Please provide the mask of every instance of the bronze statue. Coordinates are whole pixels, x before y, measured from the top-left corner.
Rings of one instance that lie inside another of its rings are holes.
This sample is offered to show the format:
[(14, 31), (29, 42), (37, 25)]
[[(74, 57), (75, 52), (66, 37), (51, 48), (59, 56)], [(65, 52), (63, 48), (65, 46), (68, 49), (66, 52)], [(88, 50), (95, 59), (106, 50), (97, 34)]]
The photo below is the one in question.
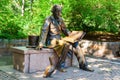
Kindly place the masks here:
[[(59, 5), (54, 5), (51, 11), (52, 11), (52, 15), (46, 19), (44, 24), (42, 28), (42, 30), (39, 41), (39, 46), (38, 44), (37, 49), (41, 49), (44, 46), (48, 46), (49, 48), (53, 48), (55, 51), (58, 57), (58, 59), (57, 63), (53, 64), (53, 62), (51, 58), (49, 60), (51, 65), (47, 67), (44, 73), (44, 77), (49, 77), (53, 73), (55, 69), (57, 69), (64, 72), (65, 71), (63, 67), (61, 67), (61, 63), (62, 64), (65, 62), (66, 56), (69, 51), (73, 51), (73, 52), (76, 56), (79, 63), (79, 68), (87, 71), (91, 71), (91, 72), (95, 70), (90, 69), (88, 66), (87, 62), (83, 53), (78, 43), (80, 38), (82, 37), (86, 34), (85, 33), (84, 31), (82, 34), (77, 31), (74, 31), (72, 32), (67, 29), (63, 20), (61, 16), (62, 7)], [(67, 37), (63, 38), (61, 37), (61, 33), (62, 33)], [(70, 47), (71, 45), (73, 48), (72, 50)], [(77, 34), (79, 35), (76, 35)], [(67, 39), (68, 38), (70, 39)]]

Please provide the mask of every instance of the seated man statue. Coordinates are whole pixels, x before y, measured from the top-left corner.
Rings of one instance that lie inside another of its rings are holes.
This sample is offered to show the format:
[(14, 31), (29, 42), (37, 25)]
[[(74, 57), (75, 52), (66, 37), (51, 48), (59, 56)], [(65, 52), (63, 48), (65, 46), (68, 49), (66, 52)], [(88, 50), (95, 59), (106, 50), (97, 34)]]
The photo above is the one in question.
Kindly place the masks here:
[[(65, 62), (66, 55), (70, 49), (71, 49), (76, 56), (79, 63), (79, 68), (87, 71), (91, 71), (91, 72), (95, 70), (90, 69), (88, 66), (87, 62), (83, 53), (78, 43), (79, 39), (82, 36), (78, 34), (80, 33), (76, 31), (77, 32), (71, 32), (67, 29), (63, 20), (61, 16), (61, 13), (62, 9), (60, 5), (54, 5), (52, 8), (51, 13), (52, 11), (52, 15), (48, 17), (45, 21), (44, 25), (43, 25), (39, 41), (39, 45), (35, 48), (39, 49), (43, 49), (41, 48), (45, 46), (44, 45), (48, 46), (49, 48), (53, 48), (58, 57), (58, 60), (56, 64), (53, 64), (52, 59), (51, 61), (51, 57), (49, 60), (51, 65), (47, 67), (44, 73), (44, 76), (42, 77), (50, 77), (52, 73), (53, 73), (55, 69), (57, 69), (64, 72), (64, 70), (61, 65)], [(63, 38), (61, 37), (61, 33), (62, 33), (67, 37)], [(74, 33), (76, 33), (79, 35), (74, 35)], [(72, 49), (70, 47), (72, 44)], [(84, 31), (83, 34), (85, 33)]]

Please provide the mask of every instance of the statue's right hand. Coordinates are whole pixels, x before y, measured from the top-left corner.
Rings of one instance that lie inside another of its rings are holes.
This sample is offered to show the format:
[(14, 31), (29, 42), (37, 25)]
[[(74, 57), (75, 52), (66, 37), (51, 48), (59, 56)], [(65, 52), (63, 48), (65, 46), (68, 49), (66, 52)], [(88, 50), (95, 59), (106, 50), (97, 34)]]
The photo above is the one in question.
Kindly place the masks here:
[(43, 48), (43, 44), (42, 43), (38, 43), (40, 44), (36, 47), (36, 50), (41, 50)]

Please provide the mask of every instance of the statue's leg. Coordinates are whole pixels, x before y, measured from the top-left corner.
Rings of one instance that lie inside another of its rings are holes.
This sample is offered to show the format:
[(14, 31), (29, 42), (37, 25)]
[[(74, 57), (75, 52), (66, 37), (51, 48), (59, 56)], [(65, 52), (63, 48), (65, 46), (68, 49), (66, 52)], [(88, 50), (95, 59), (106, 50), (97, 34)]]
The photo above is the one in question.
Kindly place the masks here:
[(65, 69), (64, 71), (66, 57), (69, 50), (69, 46), (71, 45), (67, 44), (64, 44), (64, 46), (62, 50), (61, 55), (58, 60), (57, 67), (57, 69), (63, 72), (65, 72)]
[(53, 55), (50, 57), (49, 56), (50, 65), (46, 68), (44, 73), (43, 76), (44, 78), (49, 77), (51, 76), (55, 69), (58, 62), (58, 59), (56, 55), (55, 54)]
[(87, 71), (94, 71), (94, 70), (88, 67), (88, 63), (87, 63), (86, 59), (82, 50), (78, 44), (79, 43), (75, 43), (74, 45), (73, 43), (73, 49), (74, 53), (76, 56), (79, 63), (79, 68)]
[[(65, 59), (66, 59), (67, 52), (69, 51), (69, 47), (70, 45), (66, 43), (66, 44), (63, 44), (63, 45), (58, 45), (58, 46), (54, 47), (55, 55), (54, 55), (51, 57), (49, 58), (49, 61), (50, 61), (50, 65), (46, 68), (46, 70), (45, 70), (43, 77), (50, 77), (51, 75), (54, 71), (57, 68), (59, 71), (61, 71), (61, 72), (65, 72), (65, 70), (63, 69), (65, 64)], [(56, 58), (57, 58), (57, 59)], [(55, 59), (56, 59), (56, 60)]]

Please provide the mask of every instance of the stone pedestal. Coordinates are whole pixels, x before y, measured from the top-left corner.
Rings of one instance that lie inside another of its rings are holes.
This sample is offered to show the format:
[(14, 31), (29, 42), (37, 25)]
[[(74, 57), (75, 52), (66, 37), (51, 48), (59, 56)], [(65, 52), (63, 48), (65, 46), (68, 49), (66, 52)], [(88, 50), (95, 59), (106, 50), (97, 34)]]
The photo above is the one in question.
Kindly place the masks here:
[[(44, 48), (41, 50), (35, 50), (31, 48), (21, 47), (15, 47), (11, 48), (13, 55), (13, 67), (17, 70), (21, 71), (25, 73), (30, 73), (38, 71), (42, 71), (45, 70), (45, 69), (49, 64), (50, 66), (49, 57), (55, 54), (53, 50), (53, 49)], [(67, 57), (65, 66), (67, 66), (65, 67), (71, 66), (71, 59)]]

